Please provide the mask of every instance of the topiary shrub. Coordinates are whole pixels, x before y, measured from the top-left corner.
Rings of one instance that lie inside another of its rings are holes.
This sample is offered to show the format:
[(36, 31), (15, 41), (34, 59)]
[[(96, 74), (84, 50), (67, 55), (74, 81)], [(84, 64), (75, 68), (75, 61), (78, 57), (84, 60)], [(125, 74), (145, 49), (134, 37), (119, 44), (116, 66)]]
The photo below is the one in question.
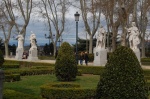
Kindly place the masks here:
[(0, 66), (1, 68), (4, 62), (4, 58), (1, 50), (0, 51)]
[(121, 46), (122, 47), (117, 48), (116, 51), (114, 51), (108, 60), (108, 62), (105, 66), (105, 69), (103, 73), (100, 78), (100, 80), (97, 86), (96, 97), (98, 99), (148, 99), (148, 92), (147, 90), (145, 81), (143, 71), (138, 60), (133, 51), (129, 48)]
[(70, 43), (64, 42), (59, 49), (57, 59), (56, 57), (55, 70), (55, 74), (58, 80), (63, 81), (70, 81), (75, 79), (77, 74), (77, 66), (74, 53), (72, 47), (68, 44)]

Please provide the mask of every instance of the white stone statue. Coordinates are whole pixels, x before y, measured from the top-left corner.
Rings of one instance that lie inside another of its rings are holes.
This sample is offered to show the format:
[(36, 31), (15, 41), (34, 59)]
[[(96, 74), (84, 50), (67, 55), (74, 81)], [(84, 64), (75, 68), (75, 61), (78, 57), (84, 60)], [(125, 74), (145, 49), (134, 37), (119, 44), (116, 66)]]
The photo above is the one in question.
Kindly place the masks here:
[(129, 37), (129, 44), (131, 49), (134, 50), (138, 49), (138, 44), (140, 44), (139, 33), (140, 35), (140, 33), (137, 27), (136, 28), (136, 23), (134, 22), (132, 22), (132, 26), (131, 27), (127, 29)]
[(16, 48), (23, 48), (23, 43), (24, 39), (23, 35), (19, 34), (16, 38), (18, 41), (18, 47)]
[(31, 30), (32, 35), (31, 33), (30, 38), (31, 49), (36, 48), (37, 48), (36, 43), (36, 36)]
[(23, 50), (23, 43), (24, 39), (23, 35), (20, 34), (14, 39), (18, 40), (18, 46), (17, 46), (15, 59), (20, 60), (22, 60)]
[(96, 44), (96, 48), (104, 48), (105, 50), (105, 44), (106, 36), (106, 32), (104, 28), (102, 27), (104, 26), (101, 26), (96, 37), (97, 41)]
[(37, 58), (38, 54), (36, 42), (36, 35), (31, 31), (32, 34), (30, 36), (30, 40), (31, 48), (29, 50), (29, 55), (28, 60), (29, 60), (33, 61), (38, 60), (38, 56)]

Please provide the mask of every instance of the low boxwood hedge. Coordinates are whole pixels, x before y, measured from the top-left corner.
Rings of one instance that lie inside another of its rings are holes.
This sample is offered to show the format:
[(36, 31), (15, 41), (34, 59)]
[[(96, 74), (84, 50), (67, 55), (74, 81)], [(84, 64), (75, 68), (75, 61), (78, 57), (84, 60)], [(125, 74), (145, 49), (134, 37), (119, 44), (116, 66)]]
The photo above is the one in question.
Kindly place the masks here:
[(20, 74), (10, 74), (8, 75), (9, 74), (5, 75), (5, 81), (8, 82), (20, 81)]
[(104, 68), (103, 66), (99, 67), (101, 66), (78, 66), (78, 70), (79, 68), (81, 70), (81, 74), (90, 74), (99, 75), (103, 72)]
[(46, 63), (42, 62), (44, 63), (40, 62), (34, 62), (28, 61), (24, 61), (10, 60), (5, 60), (4, 64), (18, 64), (22, 67), (26, 67), (37, 66), (53, 66), (54, 68), (54, 64), (52, 63)]
[(21, 66), (18, 64), (3, 64), (2, 67), (4, 69), (15, 68), (19, 68)]
[(141, 64), (144, 65), (150, 65), (150, 58), (141, 58)]
[(19, 92), (15, 91), (16, 90), (4, 89), (3, 94), (3, 99), (43, 99), (43, 98), (39, 96), (40, 97), (38, 97), (31, 95)]
[(47, 74), (54, 74), (55, 70), (54, 72), (54, 69), (48, 68), (49, 69), (45, 68), (47, 69), (25, 69), (11, 70), (6, 70), (4, 71), (6, 75), (7, 74), (12, 74), (17, 73), (21, 75), (22, 76), (30, 75), (34, 75)]
[(59, 83), (51, 83), (44, 85), (40, 87), (41, 89), (41, 94), (43, 98), (50, 99), (61, 99), (59, 98), (64, 99), (93, 99), (95, 96), (95, 90), (97, 89), (85, 89), (80, 87), (80, 85), (71, 83), (69, 82), (63, 82)]

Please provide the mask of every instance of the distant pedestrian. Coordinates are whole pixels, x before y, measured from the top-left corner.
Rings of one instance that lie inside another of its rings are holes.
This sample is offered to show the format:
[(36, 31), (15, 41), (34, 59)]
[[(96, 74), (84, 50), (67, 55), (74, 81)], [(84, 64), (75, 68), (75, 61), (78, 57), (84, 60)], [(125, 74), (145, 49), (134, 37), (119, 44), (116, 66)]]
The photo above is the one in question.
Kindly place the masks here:
[(85, 53), (81, 52), (79, 57), (80, 61), (80, 65), (83, 65), (84, 55), (84, 54)]
[(24, 52), (23, 51), (22, 59), (27, 59), (28, 55), (28, 53)]
[(86, 51), (84, 55), (85, 64), (88, 65), (89, 57), (88, 58), (88, 53)]

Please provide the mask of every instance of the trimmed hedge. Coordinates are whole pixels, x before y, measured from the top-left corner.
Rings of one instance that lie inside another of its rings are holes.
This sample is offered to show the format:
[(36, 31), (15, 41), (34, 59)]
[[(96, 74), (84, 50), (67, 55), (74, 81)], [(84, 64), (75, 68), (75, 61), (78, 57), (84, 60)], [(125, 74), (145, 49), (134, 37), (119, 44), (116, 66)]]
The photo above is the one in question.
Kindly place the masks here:
[(20, 74), (12, 74), (8, 75), (9, 74), (5, 75), (5, 81), (8, 82), (20, 81)]
[(150, 58), (141, 58), (141, 64), (144, 65), (150, 65)]
[(21, 75), (22, 76), (30, 75), (34, 75), (47, 74), (54, 74), (55, 70), (54, 72), (54, 69), (48, 68), (44, 69), (34, 69), (20, 70), (22, 69), (18, 70), (6, 70), (4, 71), (6, 75), (7, 74), (12, 74), (17, 73)]
[(56, 59), (55, 68), (55, 74), (58, 80), (61, 81), (70, 81), (75, 80), (75, 79), (77, 75), (78, 70), (77, 68), (77, 64), (75, 58), (74, 52), (70, 44), (66, 42), (63, 42), (63, 43), (59, 49), (58, 54)]
[(55, 64), (51, 63), (47, 63), (37, 62), (23, 61), (11, 60), (5, 60), (4, 64), (18, 64), (23, 67), (27, 67), (36, 66), (53, 66), (53, 68)]
[(99, 67), (101, 66), (78, 66), (78, 69), (81, 70), (81, 74), (88, 74), (101, 75), (104, 69), (104, 67), (103, 66)]
[(150, 62), (150, 58), (141, 58), (141, 62)]
[(145, 79), (144, 76), (144, 74), (140, 64), (134, 52), (129, 48), (124, 46), (120, 46), (114, 51), (108, 60), (107, 64), (105, 65), (105, 69), (103, 73), (100, 77), (100, 80), (97, 86), (96, 97), (96, 99), (148, 99), (148, 92)]
[(19, 68), (21, 66), (18, 64), (4, 64), (3, 63), (2, 68), (6, 69), (11, 68)]
[(5, 89), (3, 92), (3, 99), (42, 99), (44, 98), (33, 96), (34, 95), (25, 94), (20, 92), (14, 91), (16, 90)]
[(61, 83), (54, 83), (56, 84), (52, 83), (41, 86), (41, 94), (43, 98), (50, 99), (61, 99), (59, 98), (64, 99), (91, 99), (95, 97), (95, 90), (97, 89), (84, 89), (79, 86), (81, 85), (65, 82)]

